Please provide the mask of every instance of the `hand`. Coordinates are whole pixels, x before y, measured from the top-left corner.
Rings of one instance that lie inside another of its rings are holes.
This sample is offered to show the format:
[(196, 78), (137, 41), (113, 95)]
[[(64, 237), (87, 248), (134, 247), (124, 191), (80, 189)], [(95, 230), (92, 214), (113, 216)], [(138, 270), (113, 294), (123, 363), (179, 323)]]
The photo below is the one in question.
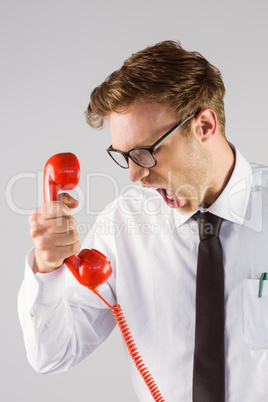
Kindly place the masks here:
[(35, 260), (33, 270), (34, 273), (40, 272), (45, 273), (51, 272), (60, 267), (63, 263), (64, 259), (79, 252), (81, 244), (78, 238), (78, 233), (76, 229), (76, 223), (71, 214), (71, 209), (77, 207), (79, 202), (68, 194), (64, 193), (59, 195), (59, 200), (46, 203), (31, 213), (29, 217), (30, 228), (30, 232), (33, 239), (35, 251)]

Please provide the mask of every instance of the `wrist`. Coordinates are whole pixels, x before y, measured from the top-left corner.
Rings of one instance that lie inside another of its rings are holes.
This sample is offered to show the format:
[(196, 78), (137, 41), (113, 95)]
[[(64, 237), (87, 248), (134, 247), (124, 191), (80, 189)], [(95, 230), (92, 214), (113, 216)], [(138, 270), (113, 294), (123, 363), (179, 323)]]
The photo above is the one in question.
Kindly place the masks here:
[(61, 262), (55, 267), (49, 266), (49, 264), (41, 259), (35, 251), (35, 254), (33, 263), (32, 270), (34, 274), (39, 273), (44, 273), (42, 274), (54, 272), (56, 270), (61, 267), (63, 262)]

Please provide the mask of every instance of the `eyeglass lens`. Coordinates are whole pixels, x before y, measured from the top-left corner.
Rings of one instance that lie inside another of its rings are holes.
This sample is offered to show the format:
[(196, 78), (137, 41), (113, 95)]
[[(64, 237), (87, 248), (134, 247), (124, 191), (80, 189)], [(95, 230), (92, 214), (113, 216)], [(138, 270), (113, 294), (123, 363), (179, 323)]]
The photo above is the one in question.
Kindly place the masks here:
[(130, 152), (130, 154), (131, 158), (140, 165), (144, 167), (150, 167), (154, 165), (155, 165), (155, 161), (153, 157), (149, 151), (145, 149), (135, 149)]
[[(155, 161), (152, 155), (148, 150), (144, 149), (132, 149), (134, 150), (130, 151), (129, 156), (133, 161), (140, 165), (144, 167), (151, 167), (155, 165)], [(114, 160), (117, 164), (124, 168), (128, 168), (128, 161), (125, 157), (124, 155), (117, 151), (110, 150), (109, 153), (110, 155)]]
[(110, 150), (109, 153), (110, 155), (118, 165), (124, 168), (128, 168), (128, 162), (124, 155), (119, 152), (114, 151)]

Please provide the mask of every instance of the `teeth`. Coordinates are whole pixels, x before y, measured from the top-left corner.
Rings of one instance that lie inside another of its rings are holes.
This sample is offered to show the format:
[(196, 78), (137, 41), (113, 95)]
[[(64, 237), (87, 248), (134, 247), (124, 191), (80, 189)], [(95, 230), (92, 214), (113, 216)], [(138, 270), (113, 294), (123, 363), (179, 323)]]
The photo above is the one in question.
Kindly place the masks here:
[(167, 195), (166, 196), (168, 199), (173, 201), (174, 199), (174, 197)]
[(173, 191), (171, 190), (166, 189), (166, 196), (168, 199), (173, 201), (175, 197), (175, 195)]

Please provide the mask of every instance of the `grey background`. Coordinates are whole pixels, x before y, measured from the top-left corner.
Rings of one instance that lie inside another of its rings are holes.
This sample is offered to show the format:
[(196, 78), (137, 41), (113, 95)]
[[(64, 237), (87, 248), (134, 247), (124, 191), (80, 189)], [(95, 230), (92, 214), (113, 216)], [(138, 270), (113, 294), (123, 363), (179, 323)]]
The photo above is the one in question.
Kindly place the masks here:
[(101, 131), (95, 131), (87, 126), (83, 115), (92, 89), (101, 82), (131, 54), (150, 44), (167, 39), (179, 39), (186, 49), (199, 51), (221, 70), (226, 86), (227, 136), (248, 159), (267, 164), (267, 110), (268, 71), (267, 41), (267, 0), (220, 0), (175, 0), (96, 1), (86, 0), (29, 0), (1, 0), (0, 20), (1, 82), (0, 88), (1, 138), (1, 261), (0, 301), (1, 305), (1, 338), (0, 394), (1, 400), (15, 402), (74, 401), (136, 401), (130, 382), (120, 334), (115, 330), (110, 339), (90, 357), (68, 373), (52, 376), (37, 375), (27, 362), (17, 315), (17, 294), (23, 275), (25, 254), (32, 245), (28, 227), (28, 212), (42, 203), (42, 169), (47, 159), (56, 152), (72, 151), (78, 156), (82, 170), (79, 194), (81, 206), (75, 214), (82, 241), (85, 236), (86, 227), (95, 221), (95, 212), (99, 211), (128, 184), (127, 172), (119, 169), (109, 159), (104, 150), (110, 143), (108, 127)]

